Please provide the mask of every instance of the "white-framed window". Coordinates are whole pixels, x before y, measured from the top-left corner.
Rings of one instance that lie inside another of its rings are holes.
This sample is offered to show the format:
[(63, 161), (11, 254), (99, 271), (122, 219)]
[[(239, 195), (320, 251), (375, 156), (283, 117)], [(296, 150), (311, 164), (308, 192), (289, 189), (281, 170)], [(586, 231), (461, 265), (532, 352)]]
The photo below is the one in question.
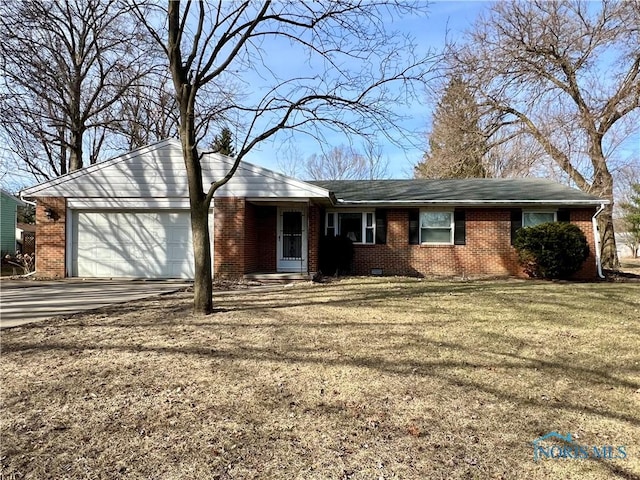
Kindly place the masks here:
[(376, 236), (375, 233), (375, 212), (371, 211), (367, 212), (357, 211), (350, 211), (346, 212), (326, 212), (325, 234), (329, 236), (336, 236), (343, 235), (349, 238), (356, 244), (374, 244)]
[(420, 210), (420, 244), (440, 244), (445, 245), (454, 244), (454, 211), (448, 211)]
[(530, 227), (549, 222), (557, 222), (557, 211), (544, 211), (534, 210), (528, 211), (524, 210), (522, 214), (522, 227)]

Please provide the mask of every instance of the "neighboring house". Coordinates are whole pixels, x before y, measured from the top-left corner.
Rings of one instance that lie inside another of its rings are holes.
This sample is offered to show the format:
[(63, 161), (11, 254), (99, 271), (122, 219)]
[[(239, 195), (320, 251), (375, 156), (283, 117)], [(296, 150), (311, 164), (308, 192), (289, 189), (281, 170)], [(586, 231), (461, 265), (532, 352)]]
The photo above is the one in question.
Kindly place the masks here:
[(31, 254), (35, 253), (35, 243), (36, 225), (32, 224), (21, 223), (17, 223), (15, 231), (17, 247), (18, 250), (23, 253)]
[(11, 253), (15, 253), (17, 248), (16, 239), (17, 207), (26, 205), (22, 201), (4, 190), (0, 190), (0, 251), (2, 254)]
[[(522, 275), (511, 240), (517, 228), (547, 221), (569, 221), (579, 226), (588, 238), (592, 254), (577, 276), (590, 279), (596, 276), (592, 217), (604, 200), (546, 180), (533, 179), (407, 180), (304, 182), (243, 162), (232, 180), (216, 193), (209, 218), (212, 234), (214, 274), (218, 276), (237, 277), (256, 272), (283, 272), (316, 273), (321, 235), (348, 235), (355, 243), (354, 273), (429, 276)], [(37, 246), (37, 271), (39, 276), (194, 278), (187, 183), (179, 140), (166, 140), (24, 190), (23, 196), (36, 200)], [(206, 154), (203, 159), (204, 185), (224, 176), (233, 160), (218, 154)]]

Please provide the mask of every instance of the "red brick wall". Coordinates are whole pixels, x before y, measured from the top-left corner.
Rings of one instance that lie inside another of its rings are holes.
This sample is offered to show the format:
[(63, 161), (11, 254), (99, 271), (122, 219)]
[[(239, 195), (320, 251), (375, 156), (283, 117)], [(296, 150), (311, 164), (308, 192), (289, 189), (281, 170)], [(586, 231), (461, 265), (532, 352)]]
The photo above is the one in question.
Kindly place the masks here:
[[(425, 246), (408, 244), (408, 211), (400, 209), (387, 210), (387, 245), (355, 245), (354, 274), (369, 275), (372, 268), (382, 268), (385, 275), (444, 276), (514, 275), (525, 276), (517, 263), (515, 251), (510, 244), (510, 211), (506, 209), (466, 209), (466, 245)], [(276, 208), (251, 205), (242, 198), (219, 198), (214, 201), (215, 220), (214, 233), (214, 275), (218, 277), (237, 278), (246, 273), (259, 271), (276, 272)], [(66, 240), (66, 200), (62, 198), (37, 198), (36, 219), (37, 228), (36, 243), (36, 270), (39, 277), (60, 278), (66, 276), (65, 250)], [(591, 219), (596, 209), (587, 208), (571, 210), (571, 221), (584, 231), (590, 247), (590, 256), (575, 277), (579, 279), (592, 279), (596, 277), (595, 250)], [(309, 206), (308, 268), (311, 273), (317, 271), (319, 238), (323, 234), (324, 220), (321, 209), (316, 206)], [(54, 220), (48, 220), (44, 212), (48, 207), (54, 212)]]
[[(66, 199), (56, 197), (36, 198), (36, 276), (46, 278), (62, 278), (66, 276), (65, 248), (66, 244)], [(54, 215), (51, 220), (46, 217), (45, 210), (50, 208)]]
[[(259, 272), (277, 272), (277, 207), (256, 205), (239, 198), (220, 198), (214, 200), (214, 256), (214, 275), (219, 278), (237, 278), (246, 273)], [(319, 241), (320, 215), (318, 207), (311, 207), (309, 211), (309, 271), (317, 270), (317, 249)]]
[[(354, 273), (358, 275), (369, 275), (372, 268), (382, 268), (385, 275), (442, 276), (525, 276), (517, 262), (516, 250), (510, 245), (510, 211), (506, 209), (466, 209), (466, 245), (408, 245), (408, 210), (387, 210), (387, 245), (355, 245)], [(591, 217), (596, 211), (592, 209), (572, 210), (571, 221), (583, 230), (589, 242), (591, 254), (580, 271), (576, 274), (576, 278), (591, 279), (595, 277), (595, 258), (593, 254), (595, 250), (591, 222)]]
[[(215, 198), (214, 203), (214, 277), (239, 278), (245, 273), (245, 258), (247, 250), (245, 246), (245, 229), (246, 211), (244, 198)], [(249, 212), (249, 220), (253, 219), (253, 213)]]
[(313, 205), (311, 205), (308, 210), (308, 270), (310, 273), (314, 273), (318, 271), (318, 255), (321, 232), (323, 233), (323, 229), (324, 221), (320, 207)]
[(245, 230), (245, 273), (260, 272), (276, 272), (276, 250), (277, 208), (272, 206), (265, 206), (255, 205), (246, 203)]
[(259, 207), (257, 217), (255, 233), (259, 239), (258, 244), (258, 251), (257, 271), (262, 272), (275, 272), (277, 268), (276, 264), (277, 242), (277, 207)]
[(245, 203), (244, 224), (244, 266), (243, 273), (253, 272), (257, 271), (257, 266), (259, 238), (256, 234), (255, 226), (256, 220), (256, 209), (257, 207), (249, 203)]
[(591, 208), (587, 208), (585, 209), (581, 209), (571, 210), (570, 215), (570, 221), (583, 230), (589, 245), (589, 256), (580, 270), (574, 276), (575, 279), (590, 280), (596, 278), (597, 273), (595, 256), (596, 248), (594, 238), (592, 222), (592, 218), (596, 210)]

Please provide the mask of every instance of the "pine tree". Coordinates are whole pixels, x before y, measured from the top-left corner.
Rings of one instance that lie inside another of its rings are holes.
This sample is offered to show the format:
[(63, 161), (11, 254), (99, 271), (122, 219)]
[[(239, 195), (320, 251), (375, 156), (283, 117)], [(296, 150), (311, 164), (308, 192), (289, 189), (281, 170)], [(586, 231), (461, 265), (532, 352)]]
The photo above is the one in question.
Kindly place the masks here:
[(437, 105), (433, 118), (433, 129), (429, 137), (429, 149), (425, 154), (422, 161), (415, 166), (415, 176), (419, 178), (473, 178), (490, 176), (483, 163), (483, 159), (488, 149), (488, 143), (480, 125), (480, 114), (478, 106), (469, 85), (458, 76), (451, 78), (443, 92), (443, 96)]
[(624, 223), (627, 231), (623, 233), (623, 241), (632, 251), (632, 257), (637, 258), (640, 247), (640, 183), (636, 183), (631, 186), (632, 192), (630, 196), (630, 201), (621, 203), (621, 207), (624, 213), (622, 219)]
[(234, 157), (236, 153), (233, 144), (233, 137), (232, 133), (230, 129), (226, 127), (222, 128), (222, 129), (220, 134), (215, 136), (211, 146), (212, 150), (216, 153), (220, 153), (229, 157)]

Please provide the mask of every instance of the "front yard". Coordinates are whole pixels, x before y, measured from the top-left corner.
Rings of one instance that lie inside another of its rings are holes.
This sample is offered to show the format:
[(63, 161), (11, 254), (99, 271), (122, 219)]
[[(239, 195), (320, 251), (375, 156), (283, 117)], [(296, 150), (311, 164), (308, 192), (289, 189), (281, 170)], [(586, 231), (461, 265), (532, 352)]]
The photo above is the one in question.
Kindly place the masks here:
[[(447, 282), (378, 278), (354, 278), (328, 284), (309, 284), (266, 290), (245, 290), (215, 294), (218, 312), (208, 318), (190, 315), (190, 294), (182, 293), (9, 330), (1, 333), (0, 478), (263, 479), (452, 479), (459, 478), (534, 479), (640, 479), (640, 284), (582, 284), (518, 281)], [(571, 435), (576, 445), (623, 448), (626, 459), (534, 459), (534, 439), (553, 431)]]

